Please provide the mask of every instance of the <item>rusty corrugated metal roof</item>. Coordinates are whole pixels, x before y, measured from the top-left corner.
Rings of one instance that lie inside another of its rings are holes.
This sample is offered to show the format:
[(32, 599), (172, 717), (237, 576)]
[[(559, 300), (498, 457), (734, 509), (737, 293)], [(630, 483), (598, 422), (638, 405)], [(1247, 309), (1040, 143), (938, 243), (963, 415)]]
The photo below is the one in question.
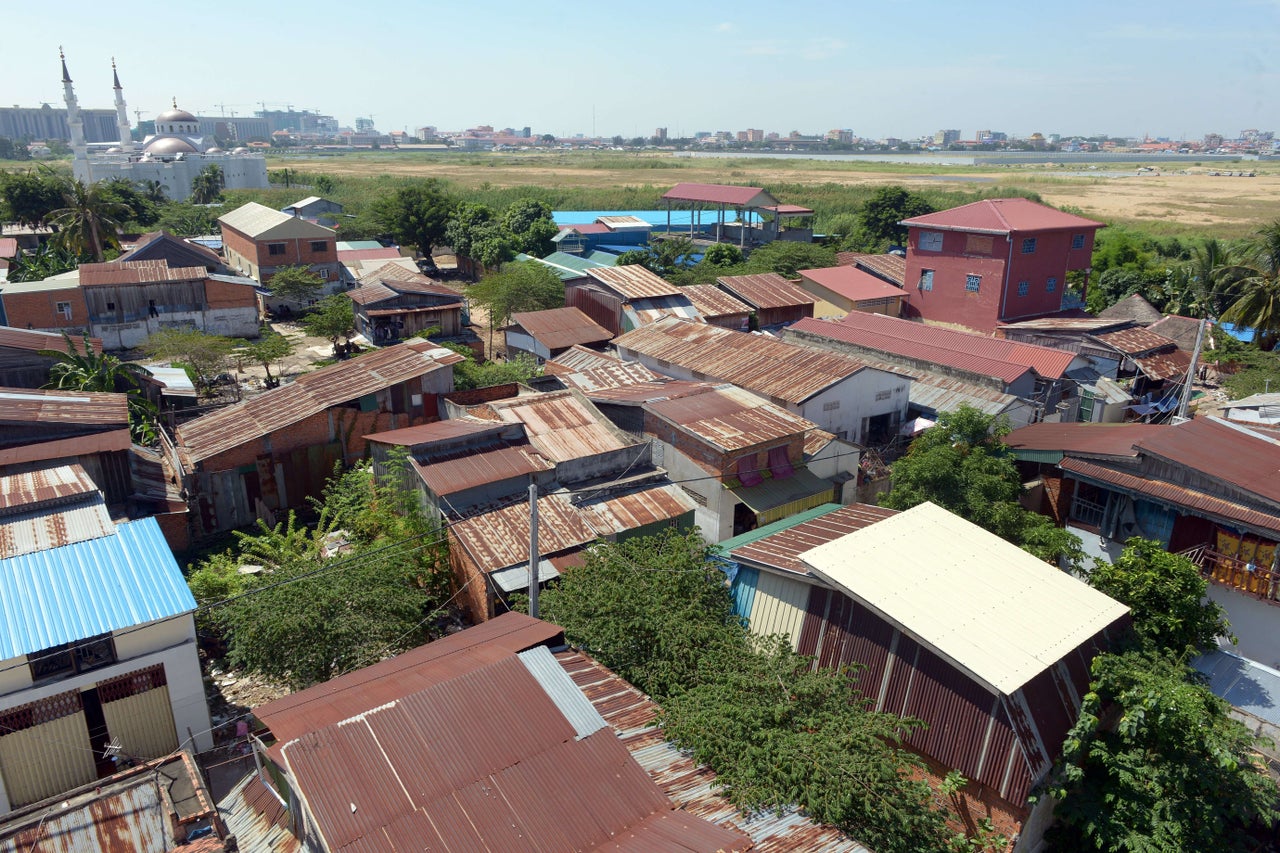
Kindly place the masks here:
[(709, 325), (668, 318), (627, 333), (615, 340), (616, 346), (663, 363), (677, 365), (703, 378), (730, 382), (775, 400), (798, 404), (863, 370), (867, 365), (856, 359), (783, 342), (771, 337), (744, 333)]
[(698, 382), (677, 380), (637, 382), (625, 385), (612, 385), (604, 384), (597, 388), (583, 387), (595, 378), (599, 371), (587, 371), (582, 373), (561, 377), (562, 381), (580, 388), (586, 396), (596, 402), (637, 405), (652, 401), (674, 399), (700, 394), (720, 387), (724, 387), (725, 383)]
[(717, 286), (709, 284), (685, 285), (683, 292), (703, 316), (709, 318), (731, 317), (740, 315), (745, 318), (750, 315), (752, 308)]
[(33, 423), (65, 423), (88, 427), (125, 426), (128, 422), (127, 395), (122, 393), (92, 392), (34, 389), (0, 388), (0, 422)]
[(56, 548), (73, 543), (114, 535), (115, 529), (101, 492), (78, 463), (0, 476), (0, 559)]
[(612, 333), (598, 324), (576, 307), (563, 307), (541, 311), (513, 313), (511, 325), (506, 329), (518, 327), (552, 351), (583, 344), (605, 342), (613, 337)]
[(1215, 418), (1196, 418), (1142, 437), (1137, 442), (1140, 453), (1153, 455), (1200, 472), (1215, 480), (1227, 483), (1280, 504), (1280, 442), (1260, 435), (1244, 427)]
[(662, 377), (637, 362), (621, 362), (573, 372), (566, 368), (566, 372), (556, 374), (564, 385), (578, 389), (590, 398), (612, 396), (611, 392), (628, 393), (632, 388), (662, 386), (666, 384)]
[(445, 496), (483, 485), (509, 479), (528, 476), (538, 472), (554, 470), (555, 464), (527, 446), (501, 446), (481, 450), (469, 449), (460, 452), (452, 458), (434, 458), (426, 462), (413, 461), (412, 465), (427, 486), (437, 495)]
[(251, 400), (196, 418), (178, 429), (178, 443), (193, 464), (292, 424), (328, 408), (452, 365), (462, 360), (463, 356), (425, 340), (415, 340), (369, 352), (352, 359), (301, 376), (291, 384), (271, 390)]
[(1179, 349), (1174, 348), (1166, 352), (1133, 358), (1136, 365), (1149, 379), (1157, 381), (1184, 377), (1190, 368), (1191, 356)]
[(586, 515), (588, 523), (598, 535), (606, 537), (658, 523), (671, 522), (696, 509), (694, 502), (678, 487), (668, 484), (659, 484), (621, 494), (609, 496), (581, 504), (578, 509)]
[(570, 347), (564, 352), (547, 362), (548, 367), (566, 368), (570, 370), (580, 370), (622, 363), (619, 358), (578, 345)]
[(1059, 464), (1063, 471), (1137, 494), (1154, 498), (1190, 510), (1249, 525), (1275, 534), (1280, 532), (1280, 517), (1273, 513), (1260, 512), (1231, 501), (1194, 489), (1137, 475), (1083, 459), (1065, 457)]
[(621, 266), (593, 268), (586, 270), (587, 274), (628, 300), (680, 295), (681, 289), (660, 277), (646, 268), (638, 264)]
[(1004, 443), (1014, 451), (1058, 451), (1069, 454), (1075, 453), (1094, 456), (1133, 457), (1138, 455), (1137, 444), (1174, 428), (1167, 425), (1132, 423), (1063, 423), (1041, 422), (1014, 430), (1005, 436)]
[(30, 511), (45, 505), (75, 502), (99, 490), (78, 462), (21, 473), (0, 475), (0, 517), (15, 512)]
[(647, 696), (593, 659), (575, 649), (555, 653), (560, 665), (587, 697), (648, 775), (679, 809), (718, 825), (745, 833), (751, 840), (753, 853), (870, 853), (869, 849), (832, 827), (816, 823), (791, 808), (778, 812), (768, 809), (746, 815), (720, 794), (715, 773), (663, 739), (662, 732), (654, 723), (660, 707)]
[(150, 283), (156, 282), (203, 280), (209, 274), (204, 266), (172, 268), (163, 260), (146, 260), (144, 261), (122, 261), (82, 264), (79, 269), (81, 286), (89, 286)]
[(698, 394), (648, 403), (646, 409), (671, 424), (676, 428), (725, 452), (733, 452), (802, 434), (816, 428), (815, 424), (780, 407), (771, 404), (749, 392), (733, 386), (721, 386)]
[[(51, 350), (64, 353), (69, 352), (66, 337), (60, 333), (24, 329), (7, 326), (0, 326), (0, 347), (36, 352), (42, 350)], [(83, 336), (71, 335), (71, 340), (76, 352), (83, 354)], [(97, 338), (89, 338), (90, 346), (94, 353), (102, 353), (102, 340)]]
[(400, 429), (386, 431), (363, 436), (366, 440), (385, 444), (411, 447), (473, 436), (491, 432), (500, 432), (504, 426), (492, 422), (464, 416)]
[(1127, 329), (1090, 335), (1090, 337), (1126, 355), (1137, 356), (1162, 350), (1177, 348), (1177, 342), (1172, 339), (1156, 333), (1142, 327), (1133, 327)]
[(493, 402), (489, 405), (503, 422), (524, 424), (529, 443), (555, 462), (564, 462), (628, 447), (636, 443), (615, 428), (580, 392), (571, 389)]
[(264, 774), (254, 773), (243, 778), (217, 806), (226, 824), (228, 833), (235, 836), (241, 849), (247, 853), (297, 853), (302, 850), (302, 844), (289, 829), (289, 814), (280, 797), (269, 788), (272, 783)]
[(729, 554), (735, 559), (743, 560), (804, 575), (810, 574), (809, 569), (799, 557), (801, 553), (897, 514), (898, 510), (860, 503), (855, 503), (732, 549)]
[(837, 257), (837, 263), (841, 265), (849, 265), (859, 267), (903, 288), (905, 282), (906, 266), (905, 256), (892, 254), (873, 254), (854, 252), (838, 252)]
[[(486, 512), (473, 514), (449, 526), (449, 537), (465, 549), (477, 566), (488, 572), (529, 562), (530, 508), (526, 501)], [(539, 550), (545, 556), (577, 548), (595, 540), (598, 534), (572, 504), (555, 494), (538, 498), (539, 524)]]
[(763, 310), (810, 305), (815, 305), (815, 297), (796, 284), (777, 273), (767, 273), (717, 277), (718, 286), (750, 306)]

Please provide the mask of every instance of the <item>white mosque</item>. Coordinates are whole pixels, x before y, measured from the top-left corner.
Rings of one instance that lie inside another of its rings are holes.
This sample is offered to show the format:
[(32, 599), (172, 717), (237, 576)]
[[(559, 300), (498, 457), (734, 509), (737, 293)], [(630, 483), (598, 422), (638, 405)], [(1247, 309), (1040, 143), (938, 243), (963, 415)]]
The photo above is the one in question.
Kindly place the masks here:
[(197, 117), (177, 107), (176, 98), (172, 107), (156, 117), (155, 132), (140, 144), (133, 142), (122, 89), (113, 58), (112, 62), (119, 142), (103, 150), (91, 150), (85, 140), (82, 117), (64, 57), (61, 50), (62, 76), (73, 155), (73, 175), (85, 184), (116, 178), (142, 182), (155, 181), (162, 185), (168, 198), (181, 201), (190, 197), (195, 176), (210, 165), (220, 166), (226, 189), (268, 188), (265, 158), (244, 148), (223, 151), (199, 135)]

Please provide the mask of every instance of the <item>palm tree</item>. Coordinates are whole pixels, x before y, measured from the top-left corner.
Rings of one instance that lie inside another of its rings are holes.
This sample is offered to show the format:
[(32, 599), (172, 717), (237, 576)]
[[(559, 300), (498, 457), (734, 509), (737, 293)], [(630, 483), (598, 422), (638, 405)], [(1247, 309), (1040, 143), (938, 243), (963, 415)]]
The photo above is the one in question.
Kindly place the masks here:
[(1222, 314), (1220, 320), (1255, 330), (1255, 341), (1263, 351), (1273, 350), (1280, 339), (1280, 220), (1259, 230), (1239, 262), (1222, 268), (1222, 275), (1233, 284), (1234, 300)]
[(91, 257), (96, 263), (105, 260), (105, 247), (118, 245), (119, 224), (133, 213), (128, 206), (111, 200), (106, 197), (100, 184), (86, 185), (78, 180), (73, 180), (64, 185), (63, 196), (63, 208), (53, 211), (48, 219), (60, 229), (57, 238), (66, 248)]
[(118, 392), (123, 389), (127, 396), (131, 435), (136, 442), (149, 443), (155, 440), (156, 406), (139, 392), (139, 377), (151, 374), (146, 368), (136, 364), (121, 361), (114, 356), (94, 352), (87, 334), (82, 339), (83, 352), (78, 351), (74, 340), (64, 331), (63, 335), (68, 351), (42, 350), (40, 354), (56, 361), (50, 368), (50, 381), (45, 387), (51, 389), (96, 392)]
[(221, 194), (225, 184), (225, 177), (220, 167), (216, 164), (211, 164), (200, 171), (193, 180), (191, 200), (193, 204), (212, 204), (221, 198)]

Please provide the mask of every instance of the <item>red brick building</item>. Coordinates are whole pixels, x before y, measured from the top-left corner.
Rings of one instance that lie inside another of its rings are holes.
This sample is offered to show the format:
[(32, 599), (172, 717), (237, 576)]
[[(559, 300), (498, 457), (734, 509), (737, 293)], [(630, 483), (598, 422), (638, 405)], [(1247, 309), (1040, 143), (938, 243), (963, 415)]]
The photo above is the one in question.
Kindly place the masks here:
[(338, 259), (336, 244), (336, 232), (315, 223), (251, 202), (219, 218), (227, 265), (265, 285), (279, 267), (304, 265), (326, 282), (325, 293), (333, 293), (342, 289), (342, 267)]
[(985, 200), (944, 211), (904, 220), (908, 233), (905, 285), (909, 296), (909, 314), (928, 320), (957, 324), (988, 333), (999, 324), (1056, 314), (1063, 310), (1067, 272), (1085, 271), (1086, 288), (1095, 234), (1104, 224), (1019, 198)]

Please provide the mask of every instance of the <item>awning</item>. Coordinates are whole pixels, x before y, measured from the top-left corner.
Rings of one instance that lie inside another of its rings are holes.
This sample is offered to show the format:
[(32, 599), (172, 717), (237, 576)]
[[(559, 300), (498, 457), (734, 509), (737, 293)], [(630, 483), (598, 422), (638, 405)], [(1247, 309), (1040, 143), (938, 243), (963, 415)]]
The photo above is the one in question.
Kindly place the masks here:
[(936, 421), (923, 417), (918, 417), (903, 425), (899, 432), (899, 436), (914, 436), (934, 426)]
[[(498, 570), (490, 573), (490, 577), (499, 588), (508, 593), (527, 590), (529, 583), (529, 575), (527, 563)], [(538, 577), (539, 583), (543, 584), (560, 576), (559, 572), (549, 559), (543, 559), (539, 561)]]
[(756, 513), (758, 524), (765, 524), (823, 504), (830, 501), (833, 495), (834, 485), (830, 480), (816, 476), (807, 470), (795, 470), (792, 476), (785, 478), (767, 478), (759, 485), (750, 487), (742, 486), (732, 490), (734, 495)]

